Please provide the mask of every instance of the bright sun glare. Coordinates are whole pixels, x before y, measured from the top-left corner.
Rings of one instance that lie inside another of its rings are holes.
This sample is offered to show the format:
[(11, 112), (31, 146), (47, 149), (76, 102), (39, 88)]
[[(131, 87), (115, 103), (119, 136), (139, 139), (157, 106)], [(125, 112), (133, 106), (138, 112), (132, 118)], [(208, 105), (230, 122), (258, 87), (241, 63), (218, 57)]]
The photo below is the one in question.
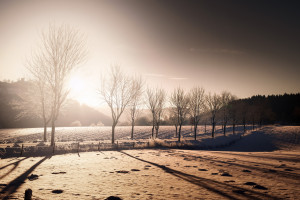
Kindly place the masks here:
[(84, 91), (85, 85), (85, 84), (83, 80), (78, 77), (72, 77), (69, 82), (69, 86), (72, 91), (73, 92), (78, 93), (82, 91), (83, 89)]
[(98, 97), (95, 93), (89, 86), (88, 80), (79, 76), (75, 76), (71, 77), (68, 84), (68, 88), (70, 89), (70, 98), (77, 100), (80, 104), (86, 104), (94, 107), (98, 105)]

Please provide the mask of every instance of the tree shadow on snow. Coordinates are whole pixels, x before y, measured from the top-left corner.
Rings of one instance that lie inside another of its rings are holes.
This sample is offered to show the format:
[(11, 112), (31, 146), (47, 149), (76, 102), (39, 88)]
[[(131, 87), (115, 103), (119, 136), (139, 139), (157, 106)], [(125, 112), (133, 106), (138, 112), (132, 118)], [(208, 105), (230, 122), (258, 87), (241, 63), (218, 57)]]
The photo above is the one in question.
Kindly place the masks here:
[(51, 156), (47, 156), (43, 158), (35, 164), (29, 168), (29, 169), (19, 176), (12, 181), (5, 187), (0, 191), (0, 198), (4, 200), (6, 200), (10, 198), (10, 195), (14, 194), (21, 185), (25, 183), (25, 181), (29, 175), (31, 173), (41, 164), (46, 160), (51, 158)]
[(215, 148), (215, 150), (220, 151), (229, 151), (248, 152), (271, 152), (280, 149), (274, 144), (274, 139), (271, 135), (267, 134), (266, 135), (264, 131), (256, 131), (251, 134), (244, 136), (242, 136), (242, 138), (232, 145), (224, 148)]
[[(236, 186), (209, 179), (204, 178), (189, 174), (176, 170), (170, 168), (163, 165), (160, 165), (156, 163), (138, 158), (131, 155), (125, 152), (122, 151), (120, 152), (130, 157), (135, 159), (155, 166), (163, 170), (167, 173), (177, 177), (183, 180), (198, 186), (206, 189), (210, 191), (226, 198), (233, 199), (239, 199), (239, 197), (243, 197), (246, 198), (259, 200), (260, 199), (279, 199), (279, 198), (263, 193)], [(241, 192), (233, 192), (235, 191), (243, 191)]]
[(2, 179), (12, 172), (18, 167), (20, 163), (26, 159), (28, 158), (24, 158), (22, 159), (21, 159), (17, 161), (6, 165), (0, 168), (0, 170), (2, 170), (12, 165), (14, 165), (14, 167), (4, 174), (3, 173), (0, 177), (0, 181)]

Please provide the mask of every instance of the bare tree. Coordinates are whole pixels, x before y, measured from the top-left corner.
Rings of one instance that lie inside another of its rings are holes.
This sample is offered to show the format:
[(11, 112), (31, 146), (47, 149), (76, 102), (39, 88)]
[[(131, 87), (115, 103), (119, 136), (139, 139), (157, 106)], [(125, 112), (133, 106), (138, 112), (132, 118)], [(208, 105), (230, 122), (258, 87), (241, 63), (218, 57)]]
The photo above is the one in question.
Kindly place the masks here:
[(246, 124), (247, 120), (248, 106), (245, 102), (241, 101), (239, 101), (237, 105), (238, 111), (237, 109), (238, 115), (242, 123), (243, 127), (243, 135), (246, 131)]
[(160, 126), (162, 116), (165, 102), (166, 100), (166, 92), (162, 89), (157, 89), (159, 88), (153, 89), (149, 89), (148, 87), (147, 92), (147, 105), (152, 115), (152, 138), (154, 138), (154, 130), (156, 130), (156, 136), (157, 138), (159, 128)]
[(41, 80), (30, 81), (31, 86), (29, 90), (21, 94), (19, 94), (20, 99), (13, 102), (12, 103), (13, 108), (19, 111), (18, 115), (16, 116), (16, 120), (20, 120), (21, 118), (25, 118), (27, 117), (37, 119), (42, 119), (44, 128), (43, 141), (46, 142), (47, 140), (47, 126), (51, 119), (51, 105), (49, 100), (51, 95), (47, 89), (46, 86), (45, 82)]
[(110, 69), (110, 73), (105, 77), (104, 75), (101, 79), (102, 82), (99, 91), (100, 95), (110, 108), (113, 122), (112, 127), (112, 144), (114, 144), (115, 138), (115, 128), (118, 124), (119, 120), (125, 109), (131, 102), (133, 98), (139, 90), (136, 90), (137, 85), (135, 81), (134, 81), (128, 76), (123, 72), (121, 70), (119, 65), (115, 64)]
[(229, 118), (229, 110), (230, 102), (231, 102), (236, 99), (237, 99), (236, 97), (229, 92), (225, 91), (221, 93), (221, 103), (222, 105), (221, 112), (223, 123), (223, 131), (224, 137), (226, 134), (226, 128)]
[(147, 105), (152, 115), (152, 132), (151, 137), (154, 138), (154, 133), (156, 117), (156, 113), (155, 113), (157, 105), (157, 100), (155, 96), (155, 90), (153, 89), (149, 89), (148, 87), (147, 92)]
[(132, 80), (133, 81), (132, 85), (133, 87), (131, 92), (135, 95), (132, 97), (132, 101), (129, 104), (129, 112), (131, 128), (131, 139), (133, 139), (135, 122), (139, 115), (141, 110), (140, 111), (141, 100), (142, 102), (143, 86), (143, 82), (141, 77), (137, 77)]
[(222, 104), (221, 103), (221, 97), (219, 95), (215, 94), (211, 95), (210, 92), (207, 97), (207, 104), (209, 111), (211, 115), (212, 132), (212, 137), (214, 138), (216, 122), (216, 118), (217, 114), (220, 109)]
[(174, 137), (177, 137), (178, 135), (178, 120), (176, 112), (176, 108), (171, 108), (170, 113), (170, 118), (169, 116), (170, 121), (175, 127), (175, 133)]
[(181, 137), (181, 129), (184, 122), (189, 111), (189, 95), (184, 92), (180, 87), (179, 87), (175, 89), (171, 95), (170, 100), (171, 105), (173, 106), (176, 112), (177, 119), (179, 127), (178, 134), (178, 141), (180, 141)]
[(156, 138), (158, 137), (158, 133), (162, 118), (164, 110), (164, 108), (166, 100), (166, 94), (165, 90), (161, 89), (156, 92), (156, 94), (157, 104), (155, 114), (156, 112), (155, 122)]
[(190, 102), (189, 100), (190, 113), (193, 121), (194, 129), (194, 138), (196, 141), (197, 137), (197, 129), (200, 119), (200, 117), (204, 109), (205, 103), (205, 97), (204, 93), (205, 91), (203, 88), (199, 87), (194, 87), (190, 92)]
[(232, 101), (231, 103), (230, 101), (229, 111), (229, 115), (232, 122), (232, 131), (234, 135), (235, 133), (235, 128), (237, 123), (238, 111), (238, 106), (237, 101)]
[(27, 67), (32, 75), (37, 79), (39, 83), (44, 83), (40, 86), (42, 91), (46, 91), (44, 89), (50, 90), (51, 95), (46, 97), (41, 91), (41, 103), (42, 99), (51, 98), (51, 124), (52, 128), (51, 133), (51, 146), (54, 146), (55, 130), (55, 122), (59, 115), (61, 108), (65, 101), (69, 92), (66, 88), (66, 83), (71, 72), (81, 63), (85, 60), (86, 55), (85, 40), (82, 34), (77, 30), (67, 25), (56, 26), (55, 24), (50, 24), (46, 30), (42, 31), (41, 38), (41, 44), (36, 52), (32, 54), (31, 58), (28, 62)]

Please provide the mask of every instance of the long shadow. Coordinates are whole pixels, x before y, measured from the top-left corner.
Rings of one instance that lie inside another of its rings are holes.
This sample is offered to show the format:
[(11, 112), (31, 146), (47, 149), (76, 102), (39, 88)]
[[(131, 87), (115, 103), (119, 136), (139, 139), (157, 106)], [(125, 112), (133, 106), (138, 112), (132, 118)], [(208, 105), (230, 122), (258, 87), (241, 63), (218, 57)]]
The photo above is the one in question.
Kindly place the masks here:
[(266, 134), (265, 131), (258, 130), (260, 131), (252, 131), (252, 134), (247, 135), (243, 136), (241, 140), (240, 140), (236, 143), (230, 146), (221, 148), (215, 148), (215, 150), (220, 151), (228, 151), (251, 152), (272, 152), (279, 149), (274, 143), (274, 138), (270, 135)]
[[(206, 189), (217, 194), (229, 199), (237, 200), (238, 198), (235, 196), (240, 196), (244, 198), (259, 200), (262, 199), (279, 199), (279, 198), (263, 193), (231, 185), (217, 181), (200, 177), (182, 172), (177, 170), (172, 169), (164, 165), (160, 165), (156, 163), (138, 158), (131, 155), (125, 152), (121, 151), (120, 152), (130, 157), (135, 159), (155, 166), (165, 171), (165, 172), (182, 179), (188, 182)], [(244, 192), (231, 193), (223, 190), (226, 189), (233, 191), (242, 191)]]
[(0, 168), (0, 170), (1, 170), (12, 165), (14, 165), (14, 167), (10, 170), (4, 174), (0, 176), (0, 181), (2, 179), (12, 172), (17, 168), (20, 163), (21, 162), (25, 160), (26, 159), (28, 158), (24, 158), (22, 159), (17, 161), (13, 163), (8, 164)]
[(24, 157), (24, 158), (17, 161), (13, 163), (11, 163), (1, 167), (0, 170), (1, 170), (11, 165), (15, 165), (20, 162), (28, 158)]
[[(198, 158), (203, 160), (212, 161), (218, 163), (225, 164), (229, 164), (234, 166), (239, 167), (243, 169), (245, 168), (259, 171), (264, 172), (270, 171), (269, 170), (269, 169), (261, 167), (246, 165), (228, 161), (220, 161), (216, 159), (211, 158), (203, 157), (200, 158), (195, 156), (183, 155), (183, 157), (187, 157)], [(299, 180), (300, 179), (300, 175), (298, 174), (285, 171), (276, 171), (274, 174), (272, 171), (272, 176), (275, 174), (283, 177), (295, 180)], [(268, 163), (263, 163), (248, 161), (241, 161), (240, 159), (241, 162), (255, 164), (262, 165), (266, 165), (271, 167), (275, 167), (275, 165), (267, 164)], [(289, 168), (294, 168), (292, 167), (286, 167)]]
[[(298, 158), (297, 159), (297, 155), (288, 155), (291, 157), (296, 157), (296, 158), (292, 158), (278, 157), (274, 157), (277, 155), (272, 155), (273, 157), (268, 156), (264, 155), (266, 156), (252, 155), (242, 154), (226, 152), (215, 152), (213, 153), (221, 154), (230, 155), (234, 155), (248, 157), (260, 158), (264, 159), (275, 160), (279, 160), (293, 162), (300, 162), (300, 158)], [(282, 156), (284, 156), (283, 154)]]
[(4, 200), (6, 200), (10, 198), (10, 195), (14, 194), (21, 185), (24, 184), (26, 179), (33, 170), (34, 172), (35, 168), (36, 168), (47, 159), (49, 159), (52, 157), (50, 156), (46, 156), (35, 164), (22, 174), (9, 183), (6, 187), (1, 190), (0, 194), (0, 198)]

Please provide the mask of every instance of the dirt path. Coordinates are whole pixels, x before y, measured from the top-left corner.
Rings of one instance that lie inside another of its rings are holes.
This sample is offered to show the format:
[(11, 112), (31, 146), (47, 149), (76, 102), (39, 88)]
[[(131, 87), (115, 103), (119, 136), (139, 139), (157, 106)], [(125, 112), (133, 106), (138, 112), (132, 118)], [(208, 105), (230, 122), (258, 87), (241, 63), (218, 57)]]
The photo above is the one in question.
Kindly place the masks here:
[[(0, 167), (0, 187), (2, 198), (23, 198), (25, 189), (32, 188), (35, 199), (104, 199), (110, 196), (118, 196), (124, 199), (275, 199), (284, 198), (297, 199), (300, 195), (299, 185), (300, 175), (300, 154), (296, 152), (277, 151), (273, 152), (242, 152), (208, 151), (174, 150), (130, 150), (118, 152), (113, 151), (81, 153), (80, 157), (76, 154), (71, 154), (49, 157), (2, 159)], [(38, 177), (31, 176), (31, 174), (38, 175)]]

